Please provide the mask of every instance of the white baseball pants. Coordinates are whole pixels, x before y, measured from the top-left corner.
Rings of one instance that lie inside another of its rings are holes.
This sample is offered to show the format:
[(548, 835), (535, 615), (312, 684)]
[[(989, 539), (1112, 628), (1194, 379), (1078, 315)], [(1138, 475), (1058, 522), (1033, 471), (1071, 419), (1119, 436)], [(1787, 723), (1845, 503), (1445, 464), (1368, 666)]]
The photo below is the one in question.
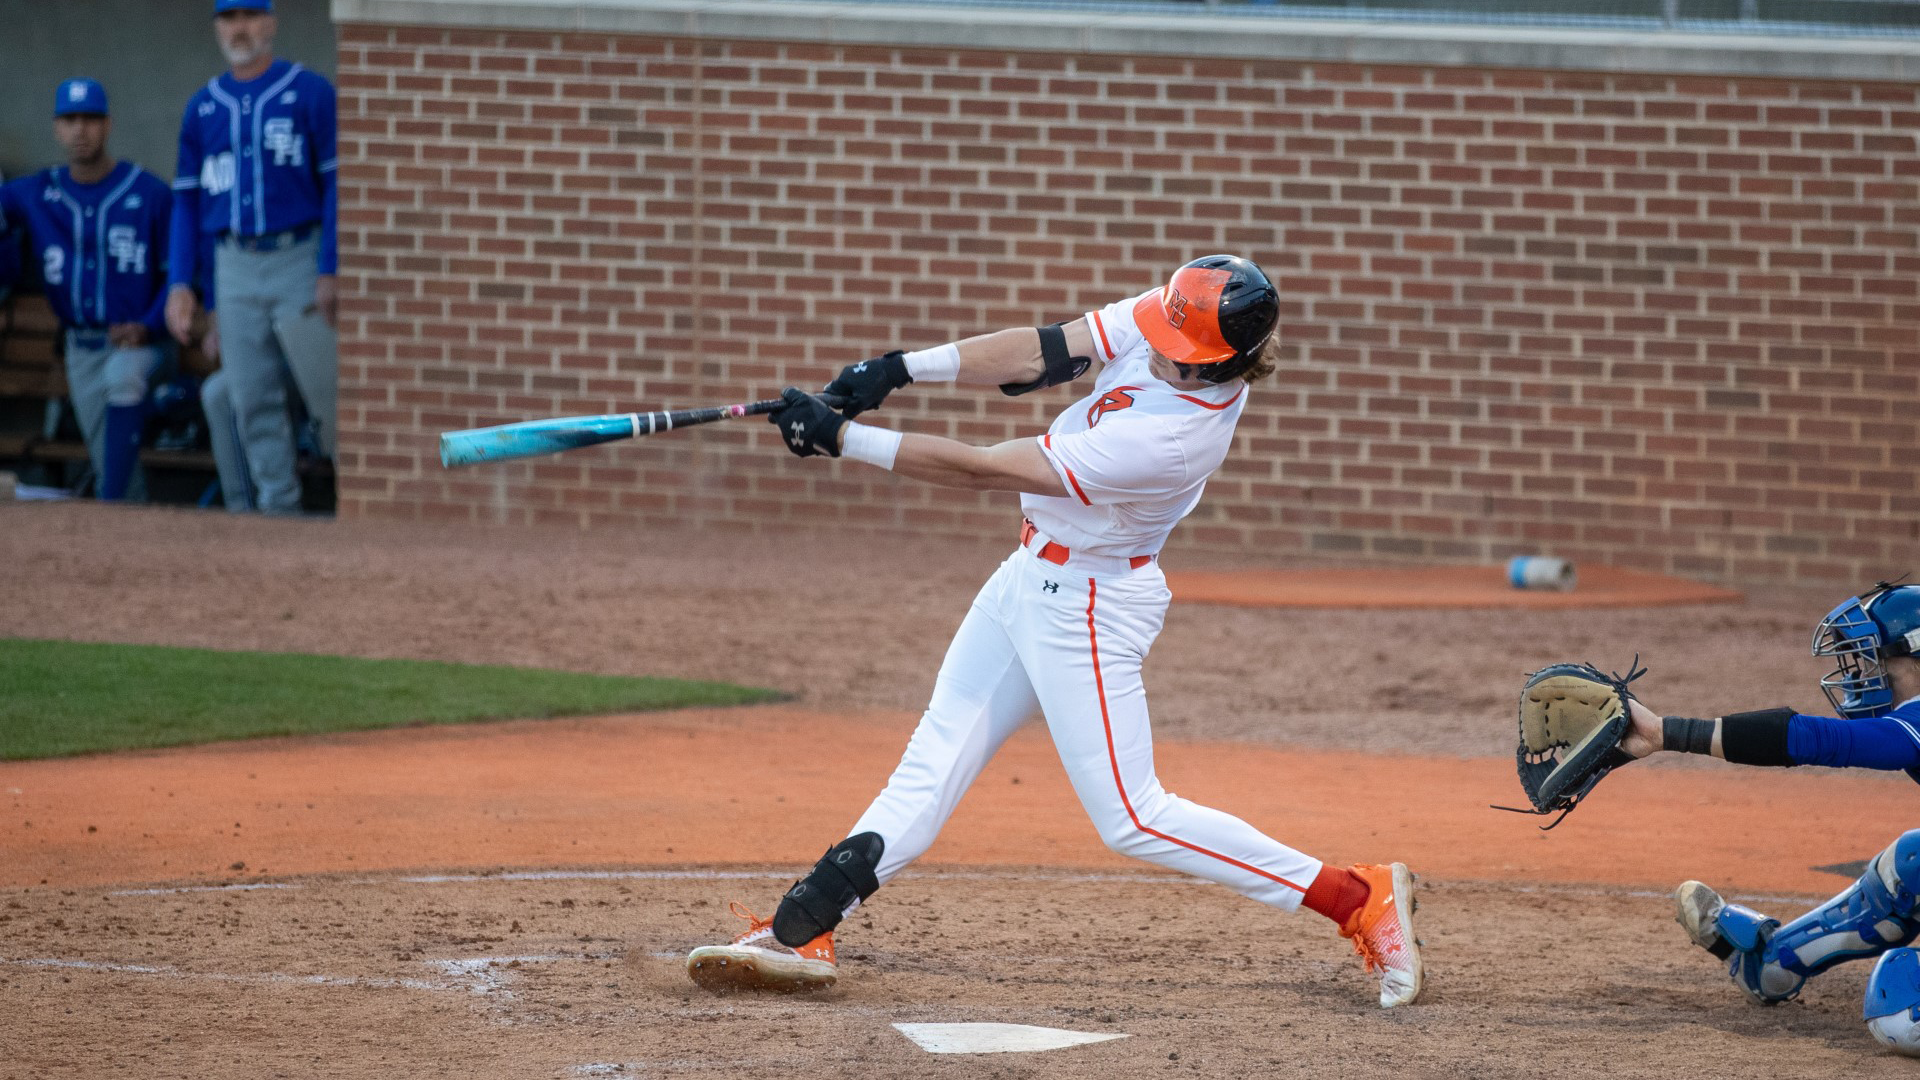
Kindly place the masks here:
[(1141, 673), (1142, 662), (1161, 628), (1171, 596), (1157, 562), (1100, 576), (1043, 561), (1024, 549), (1015, 551), (984, 585), (945, 655), (931, 701), (886, 787), (849, 833), (878, 832), (886, 844), (876, 875), (883, 884), (927, 850), (963, 795), (1002, 743), (1037, 711), (1043, 713), (1074, 790), (1110, 849), (1221, 884), (1271, 906), (1294, 911), (1321, 868), (1320, 861), (1276, 842), (1240, 819), (1165, 792), (1155, 774), (1149, 716)]

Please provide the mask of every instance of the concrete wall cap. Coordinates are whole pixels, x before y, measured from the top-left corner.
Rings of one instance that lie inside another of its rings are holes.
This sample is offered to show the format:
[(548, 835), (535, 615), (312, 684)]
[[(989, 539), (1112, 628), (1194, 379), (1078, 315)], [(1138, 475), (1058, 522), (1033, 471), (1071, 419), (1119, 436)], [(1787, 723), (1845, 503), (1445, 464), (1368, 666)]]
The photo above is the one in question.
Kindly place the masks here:
[(1920, 78), (1920, 39), (1684, 32), (1297, 18), (1210, 8), (1167, 14), (1096, 7), (1084, 8), (814, 2), (803, 0), (330, 0), (336, 23), (587, 32), (841, 44), (1325, 62), (1766, 77), (1809, 77), (1873, 81), (1909, 81)]

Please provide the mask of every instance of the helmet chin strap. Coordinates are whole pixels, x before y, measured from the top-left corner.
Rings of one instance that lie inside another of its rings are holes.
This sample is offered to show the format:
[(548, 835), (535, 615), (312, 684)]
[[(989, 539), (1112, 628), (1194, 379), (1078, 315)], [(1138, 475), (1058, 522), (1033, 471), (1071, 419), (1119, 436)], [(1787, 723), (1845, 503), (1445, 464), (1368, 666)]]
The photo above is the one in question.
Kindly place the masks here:
[(1215, 385), (1223, 384), (1241, 376), (1254, 365), (1255, 355), (1242, 353), (1223, 361), (1209, 364), (1188, 364), (1173, 360), (1169, 357), (1163, 357), (1181, 381), (1199, 381)]

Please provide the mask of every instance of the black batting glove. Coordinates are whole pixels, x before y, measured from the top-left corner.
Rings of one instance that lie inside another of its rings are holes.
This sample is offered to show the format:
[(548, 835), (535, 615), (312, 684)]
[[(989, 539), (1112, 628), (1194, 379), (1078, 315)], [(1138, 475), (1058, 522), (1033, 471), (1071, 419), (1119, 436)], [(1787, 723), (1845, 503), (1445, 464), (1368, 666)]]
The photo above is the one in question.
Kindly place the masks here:
[(862, 412), (878, 408), (891, 391), (906, 386), (914, 381), (907, 371), (902, 350), (894, 350), (880, 357), (847, 366), (824, 388), (823, 393), (845, 399), (839, 410), (847, 418), (855, 417)]
[(789, 450), (798, 457), (822, 456), (840, 457), (840, 431), (848, 421), (834, 411), (819, 398), (789, 386), (781, 395), (786, 405), (767, 414), (770, 422), (776, 425)]

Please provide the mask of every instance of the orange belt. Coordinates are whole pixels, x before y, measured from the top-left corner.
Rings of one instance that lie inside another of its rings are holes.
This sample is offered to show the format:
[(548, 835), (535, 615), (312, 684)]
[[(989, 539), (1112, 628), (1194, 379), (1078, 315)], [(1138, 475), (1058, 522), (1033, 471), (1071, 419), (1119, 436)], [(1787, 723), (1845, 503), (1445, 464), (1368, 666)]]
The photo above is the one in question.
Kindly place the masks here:
[[(1048, 540), (1036, 553), (1038, 558), (1059, 565), (1065, 565), (1072, 556), (1071, 549)], [(1023, 519), (1020, 540), (1022, 547), (1029, 547), (1037, 535), (1037, 528), (1029, 519)], [(1154, 555), (1139, 555), (1128, 558), (1129, 568), (1138, 569), (1152, 562)]]

